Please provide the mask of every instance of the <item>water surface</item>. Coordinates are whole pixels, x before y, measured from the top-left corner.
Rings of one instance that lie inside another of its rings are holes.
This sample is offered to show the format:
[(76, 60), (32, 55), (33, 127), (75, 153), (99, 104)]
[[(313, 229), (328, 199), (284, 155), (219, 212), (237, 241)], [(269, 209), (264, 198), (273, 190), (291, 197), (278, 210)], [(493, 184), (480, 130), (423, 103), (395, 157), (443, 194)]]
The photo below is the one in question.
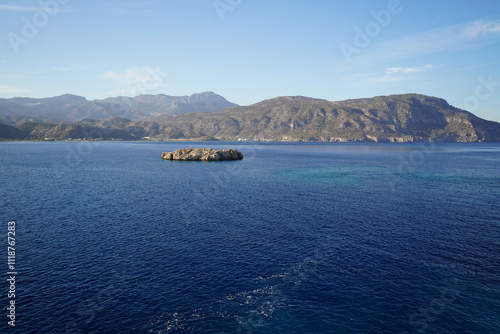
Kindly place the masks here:
[[(463, 333), (500, 333), (500, 283), (499, 248), (500, 144), (411, 144), (169, 143), (130, 142), (110, 143), (21, 143), (0, 143), (1, 192), (0, 219), (6, 233), (8, 220), (17, 222), (17, 322), (13, 333)], [(161, 152), (188, 147), (238, 148), (245, 156), (244, 160), (229, 162), (180, 162), (160, 160)], [(3, 292), (1, 302), (7, 307), (8, 300)], [(1, 327), (8, 328), (5, 315)]]

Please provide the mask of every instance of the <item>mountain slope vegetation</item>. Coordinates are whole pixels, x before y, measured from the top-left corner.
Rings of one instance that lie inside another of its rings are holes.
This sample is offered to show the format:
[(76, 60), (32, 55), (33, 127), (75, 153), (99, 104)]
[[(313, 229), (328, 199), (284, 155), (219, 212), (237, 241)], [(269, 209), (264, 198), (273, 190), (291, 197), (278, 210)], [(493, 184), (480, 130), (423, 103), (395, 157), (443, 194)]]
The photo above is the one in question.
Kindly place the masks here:
[(500, 141), (500, 123), (484, 120), (466, 111), (451, 106), (444, 99), (416, 94), (404, 94), (333, 102), (300, 96), (277, 97), (248, 106), (234, 106), (218, 111), (189, 113), (173, 116), (161, 112), (157, 115), (135, 119), (120, 117), (114, 117), (102, 120), (89, 118), (81, 119), (77, 122), (41, 122), (36, 118), (17, 118), (17, 122), (5, 115), (0, 121), (7, 121), (27, 139), (40, 139), (46, 137), (59, 139), (78, 138), (131, 140), (146, 137), (153, 140), (194, 140), (303, 141), (338, 142), (460, 142)]

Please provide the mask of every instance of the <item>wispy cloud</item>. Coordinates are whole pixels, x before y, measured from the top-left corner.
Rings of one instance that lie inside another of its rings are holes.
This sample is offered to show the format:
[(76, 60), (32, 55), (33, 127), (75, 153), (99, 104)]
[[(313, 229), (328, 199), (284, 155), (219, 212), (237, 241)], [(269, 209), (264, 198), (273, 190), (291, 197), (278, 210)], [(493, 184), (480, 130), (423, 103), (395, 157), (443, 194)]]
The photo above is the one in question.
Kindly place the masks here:
[(66, 12), (58, 7), (57, 8), (53, 7), (43, 7), (45, 6), (35, 7), (22, 6), (12, 5), (0, 5), (0, 11), (22, 12), (31, 12), (44, 11), (48, 13), (57, 13)]
[(446, 50), (452, 50), (465, 47), (472, 47), (476, 46), (478, 42), (488, 40), (495, 40), (500, 38), (500, 20), (494, 21), (487, 21), (481, 20), (473, 22), (446, 27), (404, 37), (398, 41), (392, 41), (400, 44), (395, 44), (395, 51), (401, 54), (405, 53), (409, 55), (418, 55), (438, 52)]
[(40, 10), (40, 7), (27, 7), (23, 6), (7, 5), (0, 5), (0, 11), (9, 11), (28, 12), (34, 12)]
[(385, 73), (377, 72), (371, 72), (359, 73), (356, 75), (349, 77), (347, 81), (366, 84), (389, 83), (399, 82), (403, 81), (412, 80), (418, 80), (422, 78), (422, 73), (429, 71), (437, 67), (432, 64), (422, 66), (406, 67), (392, 67), (386, 68)]
[(354, 57), (351, 68), (379, 63), (411, 58), (419, 56), (432, 54), (444, 51), (456, 51), (473, 48), (477, 48), (496, 41), (500, 38), (500, 20), (479, 20), (471, 22), (444, 27), (426, 31), (380, 42), (374, 43), (361, 51), (358, 57)]
[(21, 88), (4, 85), (1, 85), (0, 83), (0, 93), (10, 93), (8, 94), (24, 92), (26, 90), (22, 88)]
[(104, 73), (101, 77), (102, 79), (113, 80), (123, 87), (122, 89), (112, 92), (116, 95), (124, 95), (131, 96), (145, 94), (158, 88), (166, 86), (166, 85), (162, 77), (163, 71), (158, 67), (154, 68), (150, 67), (134, 67), (120, 72), (111, 71)]
[(412, 67), (391, 67), (386, 69), (386, 74), (390, 75), (395, 74), (409, 74), (427, 71), (432, 69), (436, 66), (429, 64), (428, 65)]
[(500, 20), (495, 21), (477, 21), (470, 24), (464, 28), (462, 34), (467, 37), (472, 38), (477, 38), (485, 35), (496, 34), (500, 33)]

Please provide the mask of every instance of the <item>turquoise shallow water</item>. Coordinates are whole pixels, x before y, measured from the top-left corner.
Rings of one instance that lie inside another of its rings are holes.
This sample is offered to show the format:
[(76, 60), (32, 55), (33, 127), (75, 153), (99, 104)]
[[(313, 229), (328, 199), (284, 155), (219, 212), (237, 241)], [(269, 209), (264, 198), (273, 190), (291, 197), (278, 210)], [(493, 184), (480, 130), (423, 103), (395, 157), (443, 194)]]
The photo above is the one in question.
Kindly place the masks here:
[[(17, 317), (16, 328), (8, 328), (6, 315), (0, 326), (14, 333), (491, 333), (500, 332), (500, 265), (498, 259), (500, 228), (500, 144), (303, 144), (269, 143), (54, 143), (0, 143), (1, 192), (0, 221), (7, 233), (7, 221), (16, 220)], [(160, 160), (161, 152), (187, 147), (239, 148), (246, 159), (234, 162), (177, 162)], [(0, 302), (7, 307), (8, 299), (3, 292)]]

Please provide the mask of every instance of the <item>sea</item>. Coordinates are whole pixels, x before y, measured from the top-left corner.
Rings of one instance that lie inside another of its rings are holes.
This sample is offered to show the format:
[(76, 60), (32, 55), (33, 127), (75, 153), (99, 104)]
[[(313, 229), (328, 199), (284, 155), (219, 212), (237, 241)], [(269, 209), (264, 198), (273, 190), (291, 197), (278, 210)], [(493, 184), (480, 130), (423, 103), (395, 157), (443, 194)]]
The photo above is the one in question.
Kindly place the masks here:
[[(4, 142), (0, 144), (0, 232), (1, 238), (0, 333), (295, 333), (500, 333), (500, 143), (303, 143), (217, 142)], [(236, 148), (245, 155), (242, 161), (206, 162), (161, 161), (161, 153), (189, 147)]]

